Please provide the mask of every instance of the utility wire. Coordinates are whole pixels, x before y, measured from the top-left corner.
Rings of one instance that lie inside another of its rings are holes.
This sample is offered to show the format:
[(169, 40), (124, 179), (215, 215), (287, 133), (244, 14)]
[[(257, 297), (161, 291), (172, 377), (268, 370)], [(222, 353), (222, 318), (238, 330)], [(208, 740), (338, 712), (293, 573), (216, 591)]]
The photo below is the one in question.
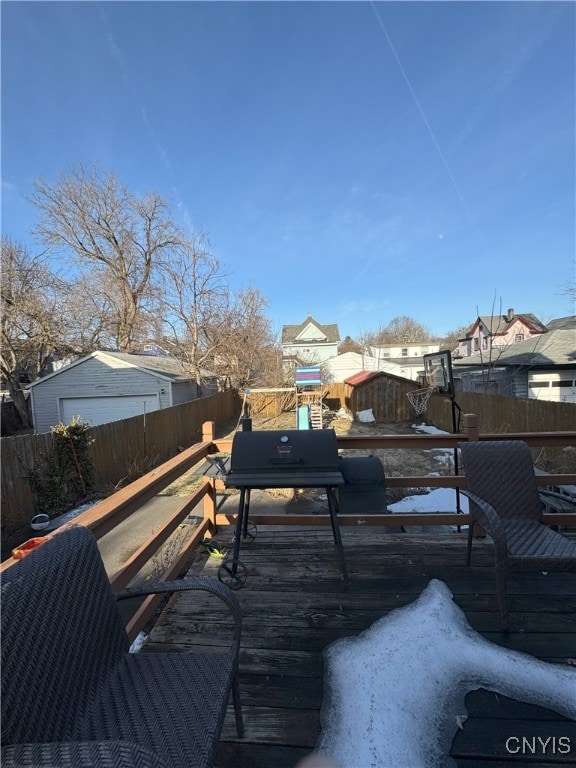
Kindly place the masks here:
[(388, 45), (422, 119), (432, 141), (455, 190), (463, 206), (467, 216), (479, 240), (483, 240), (473, 218), (469, 207), (451, 170), (444, 154), (439, 144), (411, 83), (376, 7), (375, 2), (371, 0), (371, 5), (379, 25), (387, 41)]

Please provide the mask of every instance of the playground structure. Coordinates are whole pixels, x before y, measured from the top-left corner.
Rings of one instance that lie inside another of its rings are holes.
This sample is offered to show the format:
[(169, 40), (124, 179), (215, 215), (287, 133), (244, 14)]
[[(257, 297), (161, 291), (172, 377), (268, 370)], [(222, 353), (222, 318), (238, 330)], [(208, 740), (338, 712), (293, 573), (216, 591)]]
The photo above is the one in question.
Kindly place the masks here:
[(297, 430), (314, 429), (323, 429), (323, 399), (328, 392), (322, 385), (320, 366), (310, 366), (308, 367), (297, 367), (295, 371)]
[(255, 388), (245, 389), (239, 422), (254, 415), (273, 417), (282, 412), (295, 410), (296, 416), (296, 429), (300, 430), (317, 429), (324, 429), (323, 412), (326, 407), (323, 402), (324, 397), (328, 394), (328, 389), (322, 385), (320, 366), (295, 368), (295, 385), (291, 387), (261, 388)]

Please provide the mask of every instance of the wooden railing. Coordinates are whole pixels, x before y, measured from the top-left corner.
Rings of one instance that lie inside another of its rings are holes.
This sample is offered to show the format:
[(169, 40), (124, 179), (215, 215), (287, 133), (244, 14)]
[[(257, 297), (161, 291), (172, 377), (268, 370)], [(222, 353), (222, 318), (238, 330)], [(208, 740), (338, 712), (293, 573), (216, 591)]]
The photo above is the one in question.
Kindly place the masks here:
[[(73, 524), (88, 527), (97, 539), (110, 532), (148, 501), (186, 472), (199, 464), (211, 453), (231, 451), (232, 440), (214, 439), (214, 422), (205, 422), (201, 441), (76, 517)], [(236, 514), (217, 512), (217, 493), (223, 486), (222, 481), (202, 476), (199, 488), (183, 501), (171, 517), (109, 578), (114, 592), (123, 589), (152, 558), (185, 518), (202, 502), (203, 508), (200, 523), (186, 540), (162, 578), (169, 579), (176, 577), (202, 539), (214, 535), (218, 526), (234, 524)], [(409, 449), (426, 450), (436, 448), (454, 449), (464, 440), (499, 440), (522, 439), (531, 447), (576, 446), (576, 432), (520, 433), (479, 433), (476, 417), (472, 414), (464, 414), (462, 434), (346, 436), (337, 436), (338, 447), (342, 449)], [(359, 524), (405, 526), (466, 525), (470, 519), (467, 513), (446, 512), (442, 513), (372, 514), (367, 518), (360, 515), (339, 515), (340, 525), (355, 525)], [(462, 475), (424, 476), (386, 477), (388, 487), (466, 488), (466, 478)], [(152, 616), (162, 597), (148, 597), (126, 627), (129, 637), (133, 639)], [(282, 525), (330, 525), (330, 516), (326, 515), (282, 515)], [(536, 475), (537, 484), (549, 486), (576, 485), (576, 473)], [(544, 523), (556, 525), (576, 525), (576, 513), (556, 513), (544, 515)], [(251, 513), (251, 521), (258, 525), (278, 524), (278, 516)], [(10, 567), (15, 561), (9, 558), (0, 566), (0, 572)]]

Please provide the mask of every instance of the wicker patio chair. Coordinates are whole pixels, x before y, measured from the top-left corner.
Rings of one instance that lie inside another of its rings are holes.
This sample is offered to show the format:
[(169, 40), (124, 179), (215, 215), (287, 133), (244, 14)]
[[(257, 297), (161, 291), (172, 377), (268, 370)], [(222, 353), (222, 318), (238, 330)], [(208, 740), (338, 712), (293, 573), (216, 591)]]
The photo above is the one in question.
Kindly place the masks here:
[[(494, 540), (496, 582), (502, 629), (508, 629), (507, 592), (507, 576), (509, 571), (525, 570), (544, 571), (558, 570), (576, 572), (576, 543), (547, 527), (542, 521), (542, 502), (538, 491), (531, 454), (527, 444), (522, 441), (482, 441), (460, 443), (468, 489), (461, 492), (470, 499), (470, 514), (473, 521), (483, 527)], [(474, 525), (469, 525), (466, 563), (470, 565)]]
[[(202, 577), (166, 582), (113, 594), (93, 535), (86, 529), (76, 525), (46, 541), (2, 574), (1, 652), (2, 664), (2, 766), (141, 766), (145, 768), (205, 768), (212, 765), (229, 698), (232, 691), (239, 737), (244, 734), (238, 684), (238, 657), (241, 629), (241, 614), (238, 601), (230, 590), (215, 579)], [(129, 642), (116, 605), (116, 598), (185, 590), (206, 590), (224, 601), (233, 615), (232, 641), (229, 647), (219, 647), (203, 652), (129, 653)]]

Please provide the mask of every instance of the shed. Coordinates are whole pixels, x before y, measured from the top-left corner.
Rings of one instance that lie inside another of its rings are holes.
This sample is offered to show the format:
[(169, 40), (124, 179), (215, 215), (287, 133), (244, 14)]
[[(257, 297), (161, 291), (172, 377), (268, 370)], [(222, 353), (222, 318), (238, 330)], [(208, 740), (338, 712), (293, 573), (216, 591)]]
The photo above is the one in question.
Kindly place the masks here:
[[(401, 377), (381, 371), (361, 371), (345, 380), (344, 398), (346, 407), (353, 413), (371, 409), (377, 422), (405, 420), (412, 418), (413, 414), (409, 401), (405, 396), (407, 392), (413, 391), (418, 385), (411, 379)], [(405, 409), (398, 412), (398, 403), (405, 402)]]
[[(61, 422), (68, 423), (72, 417), (78, 417), (94, 426), (177, 405), (197, 398), (196, 382), (180, 361), (175, 358), (107, 351), (96, 351), (32, 383), (30, 387), (34, 428), (37, 433), (48, 432), (51, 427)], [(203, 394), (213, 394), (217, 389), (216, 375), (203, 371)]]

